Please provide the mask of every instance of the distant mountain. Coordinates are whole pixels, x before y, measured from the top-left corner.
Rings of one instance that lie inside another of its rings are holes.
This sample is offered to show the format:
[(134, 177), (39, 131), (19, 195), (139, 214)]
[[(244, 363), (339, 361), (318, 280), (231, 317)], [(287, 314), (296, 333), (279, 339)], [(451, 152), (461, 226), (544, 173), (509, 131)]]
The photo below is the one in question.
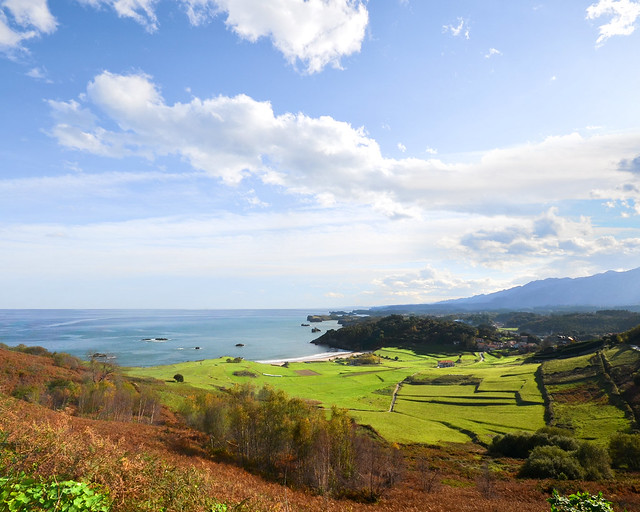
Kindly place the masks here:
[(484, 294), (467, 298), (444, 301), (432, 304), (389, 306), (371, 309), (398, 312), (434, 312), (516, 310), (565, 310), (621, 308), (638, 309), (640, 305), (640, 267), (626, 272), (610, 271), (592, 276), (579, 278), (552, 278), (530, 282), (525, 285), (489, 294)]

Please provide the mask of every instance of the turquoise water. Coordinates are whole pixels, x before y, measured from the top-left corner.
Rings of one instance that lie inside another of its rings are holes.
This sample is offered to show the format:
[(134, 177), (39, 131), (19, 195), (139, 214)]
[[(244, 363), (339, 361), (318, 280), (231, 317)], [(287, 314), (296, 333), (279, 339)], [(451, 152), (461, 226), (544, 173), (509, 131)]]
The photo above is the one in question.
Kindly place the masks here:
[(328, 329), (340, 327), (335, 321), (318, 323), (321, 333), (311, 333), (311, 327), (302, 327), (308, 314), (327, 314), (327, 311), (291, 310), (0, 310), (0, 343), (12, 346), (20, 344), (42, 346), (53, 352), (64, 352), (86, 359), (88, 355), (98, 352), (108, 354), (121, 366), (150, 366), (226, 356), (241, 357), (250, 360), (282, 360), (317, 356), (328, 351), (327, 347), (319, 346), (309, 343)]

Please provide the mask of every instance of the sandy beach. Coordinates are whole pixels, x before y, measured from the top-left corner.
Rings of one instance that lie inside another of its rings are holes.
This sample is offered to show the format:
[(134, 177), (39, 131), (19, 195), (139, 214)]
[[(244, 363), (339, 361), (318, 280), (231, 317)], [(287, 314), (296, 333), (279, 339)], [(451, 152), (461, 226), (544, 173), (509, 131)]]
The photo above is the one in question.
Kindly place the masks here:
[(331, 361), (338, 358), (345, 358), (365, 353), (363, 352), (341, 351), (342, 352), (330, 352), (294, 358), (286, 358), (270, 360), (260, 360), (255, 362), (266, 364), (276, 365), (280, 366), (286, 362), (314, 362)]

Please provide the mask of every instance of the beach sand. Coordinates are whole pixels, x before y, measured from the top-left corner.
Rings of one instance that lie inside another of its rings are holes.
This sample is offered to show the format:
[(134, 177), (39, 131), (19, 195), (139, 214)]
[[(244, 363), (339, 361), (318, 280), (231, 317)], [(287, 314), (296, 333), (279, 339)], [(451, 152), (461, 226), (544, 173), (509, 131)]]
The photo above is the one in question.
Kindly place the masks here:
[(280, 366), (287, 362), (314, 362), (331, 361), (338, 358), (345, 358), (362, 354), (365, 352), (349, 352), (346, 351), (342, 352), (329, 352), (295, 358), (288, 358), (269, 360), (261, 360), (255, 362)]

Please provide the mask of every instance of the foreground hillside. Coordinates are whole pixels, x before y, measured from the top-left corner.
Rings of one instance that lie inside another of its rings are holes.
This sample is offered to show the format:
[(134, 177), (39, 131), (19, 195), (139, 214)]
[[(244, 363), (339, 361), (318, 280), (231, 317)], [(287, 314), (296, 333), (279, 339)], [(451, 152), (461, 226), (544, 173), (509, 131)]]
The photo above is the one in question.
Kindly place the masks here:
[[(615, 480), (595, 482), (520, 479), (515, 477), (524, 463), (520, 460), (503, 457), (496, 459), (478, 444), (400, 445), (402, 459), (397, 460), (402, 476), (372, 504), (333, 497), (282, 485), (287, 474), (265, 478), (248, 472), (232, 461), (212, 451), (211, 437), (191, 428), (164, 404), (178, 404), (199, 395), (200, 391), (189, 385), (190, 375), (185, 371), (185, 383), (175, 383), (172, 375), (162, 380), (131, 379), (104, 365), (79, 364), (77, 360), (59, 355), (35, 355), (0, 349), (0, 429), (3, 441), (0, 462), (1, 476), (23, 473), (47, 480), (71, 479), (85, 482), (112, 499), (112, 510), (248, 510), (267, 511), (290, 510), (347, 510), (495, 511), (541, 512), (550, 510), (546, 500), (554, 486), (567, 494), (579, 490), (602, 491), (617, 504), (630, 510), (640, 508), (640, 501), (635, 491), (638, 482), (637, 473), (619, 470)], [(432, 386), (474, 387), (460, 382), (434, 383), (430, 372), (414, 375), (415, 382), (404, 387), (427, 390)], [(342, 379), (366, 379), (370, 374), (381, 384), (372, 368), (355, 367), (360, 373)], [(470, 407), (458, 404), (466, 398), (451, 396), (437, 406)], [(486, 390), (489, 401), (503, 400), (506, 392)], [(398, 405), (411, 403), (413, 392), (398, 396)], [(95, 392), (101, 385), (106, 392), (101, 403)], [(240, 363), (225, 363), (226, 368), (239, 368)], [(232, 370), (230, 379), (254, 379), (246, 376), (234, 376)], [(382, 355), (400, 363), (391, 352)], [(495, 377), (509, 381), (521, 377)], [(280, 383), (286, 380), (282, 377), (270, 377)], [(301, 379), (313, 376), (298, 374)]]

